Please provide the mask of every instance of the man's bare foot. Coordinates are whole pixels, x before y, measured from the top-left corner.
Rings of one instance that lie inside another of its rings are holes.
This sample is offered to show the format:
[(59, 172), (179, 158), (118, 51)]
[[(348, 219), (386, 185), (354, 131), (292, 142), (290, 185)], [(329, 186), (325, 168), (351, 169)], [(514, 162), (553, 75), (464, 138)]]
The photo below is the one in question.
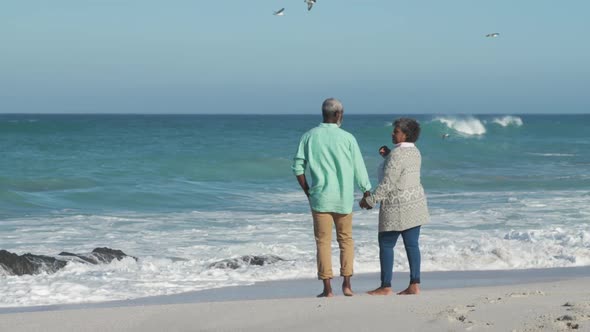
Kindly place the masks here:
[(398, 293), (398, 295), (416, 295), (420, 293), (419, 284), (410, 284), (406, 289)]
[(376, 289), (368, 292), (367, 293), (367, 294), (372, 295), (389, 295), (393, 294), (393, 291), (391, 287), (380, 287)]
[(344, 277), (344, 280), (342, 286), (342, 291), (345, 296), (353, 296), (354, 294), (351, 287), (350, 277)]
[(316, 296), (319, 297), (332, 297), (334, 296), (331, 285), (331, 279), (324, 279), (322, 280), (323, 284), (323, 292)]

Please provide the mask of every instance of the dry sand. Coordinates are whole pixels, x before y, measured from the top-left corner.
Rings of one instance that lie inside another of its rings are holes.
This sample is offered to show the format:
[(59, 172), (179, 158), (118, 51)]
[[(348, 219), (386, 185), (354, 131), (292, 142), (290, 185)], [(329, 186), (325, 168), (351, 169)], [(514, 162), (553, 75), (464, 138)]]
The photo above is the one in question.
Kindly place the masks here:
[(524, 284), (430, 290), (416, 296), (371, 296), (361, 293), (349, 298), (339, 295), (329, 299), (308, 297), (255, 300), (240, 300), (194, 303), (145, 305), (8, 313), (0, 314), (0, 331), (377, 331), (386, 329), (392, 331), (590, 331), (590, 277), (577, 277), (572, 279)]

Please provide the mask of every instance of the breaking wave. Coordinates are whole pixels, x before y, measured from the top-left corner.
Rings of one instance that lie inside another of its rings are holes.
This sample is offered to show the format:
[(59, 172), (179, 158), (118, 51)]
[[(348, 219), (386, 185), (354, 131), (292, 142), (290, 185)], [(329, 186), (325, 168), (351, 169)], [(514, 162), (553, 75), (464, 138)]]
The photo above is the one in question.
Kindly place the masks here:
[(486, 129), (482, 122), (478, 119), (474, 117), (469, 116), (469, 117), (460, 118), (456, 117), (437, 117), (433, 119), (444, 124), (449, 128), (458, 132), (464, 135), (472, 136), (475, 135), (482, 135), (486, 133)]
[(499, 125), (503, 127), (512, 126), (514, 126), (519, 127), (523, 125), (523, 122), (521, 118), (516, 116), (504, 116), (502, 117), (493, 119), (492, 122)]

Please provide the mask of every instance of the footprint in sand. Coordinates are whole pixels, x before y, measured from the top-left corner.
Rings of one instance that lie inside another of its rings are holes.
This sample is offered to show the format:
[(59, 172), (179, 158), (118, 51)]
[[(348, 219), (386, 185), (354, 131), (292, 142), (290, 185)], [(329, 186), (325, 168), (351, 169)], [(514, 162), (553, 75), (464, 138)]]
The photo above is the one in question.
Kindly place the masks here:
[(484, 297), (483, 300), (486, 303), (491, 304), (500, 303), (503, 299), (500, 297)]
[(562, 326), (563, 327), (576, 330), (580, 328), (580, 324), (577, 322), (577, 318), (576, 316), (568, 315), (564, 315), (557, 318), (556, 321), (559, 324), (560, 321)]
[(460, 307), (450, 308), (442, 312), (441, 314), (446, 315), (446, 318), (450, 321), (458, 321), (462, 323), (469, 324), (473, 324), (473, 321), (469, 320), (467, 314), (470, 312), (475, 310), (466, 308), (468, 307), (464, 307)]
[(508, 297), (517, 298), (521, 297), (536, 296), (544, 296), (547, 294), (546, 293), (542, 291), (537, 290), (535, 291), (515, 292), (514, 292), (507, 294)]
[(469, 314), (476, 311), (476, 305), (472, 303), (464, 306), (450, 307), (438, 313), (438, 317), (452, 323), (459, 323), (464, 324), (464, 330), (478, 329), (483, 327), (488, 328), (494, 325), (493, 323), (489, 322), (484, 322), (476, 321), (470, 318)]

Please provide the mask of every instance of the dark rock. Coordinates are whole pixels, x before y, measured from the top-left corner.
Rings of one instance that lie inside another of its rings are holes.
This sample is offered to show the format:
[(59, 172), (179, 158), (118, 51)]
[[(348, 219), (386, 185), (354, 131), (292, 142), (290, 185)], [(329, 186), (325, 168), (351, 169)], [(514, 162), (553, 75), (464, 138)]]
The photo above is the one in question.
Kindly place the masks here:
[(5, 250), (0, 250), (0, 265), (8, 274), (20, 276), (27, 274), (38, 274), (44, 272), (53, 273), (62, 268), (67, 264), (67, 262), (56, 259), (52, 257), (40, 255), (35, 255), (28, 253), (20, 256)]
[(96, 248), (92, 251), (91, 255), (96, 258), (99, 262), (104, 263), (109, 263), (113, 261), (114, 259), (121, 260), (126, 257), (131, 257), (137, 261), (138, 260), (136, 257), (127, 255), (122, 251), (104, 247), (102, 248)]
[(108, 248), (95, 248), (90, 254), (85, 255), (63, 252), (58, 255), (64, 257), (64, 260), (48, 256), (39, 255), (35, 255), (28, 253), (20, 256), (5, 250), (0, 250), (0, 266), (7, 274), (20, 276), (25, 275), (38, 274), (44, 272), (49, 273), (53, 273), (66, 266), (69, 260), (65, 257), (72, 258), (79, 262), (93, 264), (110, 263), (115, 259), (120, 260), (126, 257), (131, 257), (137, 260), (137, 258), (132, 256), (127, 255), (120, 250), (116, 250)]
[(75, 257), (81, 260), (84, 262), (92, 264), (98, 264), (98, 261), (95, 259), (85, 256), (71, 253), (67, 252), (63, 252), (59, 253), (59, 256), (74, 257)]
[(111, 249), (104, 247), (102, 248), (96, 248), (88, 255), (84, 255), (76, 254), (65, 252), (60, 253), (59, 256), (63, 256), (76, 257), (85, 262), (92, 264), (96, 264), (105, 263), (107, 264), (111, 262), (115, 259), (120, 260), (126, 257), (132, 257), (137, 261), (136, 257), (126, 255), (125, 253), (120, 250)]
[(247, 255), (236, 258), (223, 260), (213, 263), (208, 266), (210, 268), (216, 268), (223, 269), (227, 268), (232, 269), (237, 269), (243, 266), (254, 265), (261, 266), (275, 263), (279, 261), (285, 261), (281, 257), (274, 255), (262, 255), (258, 256), (252, 255)]

